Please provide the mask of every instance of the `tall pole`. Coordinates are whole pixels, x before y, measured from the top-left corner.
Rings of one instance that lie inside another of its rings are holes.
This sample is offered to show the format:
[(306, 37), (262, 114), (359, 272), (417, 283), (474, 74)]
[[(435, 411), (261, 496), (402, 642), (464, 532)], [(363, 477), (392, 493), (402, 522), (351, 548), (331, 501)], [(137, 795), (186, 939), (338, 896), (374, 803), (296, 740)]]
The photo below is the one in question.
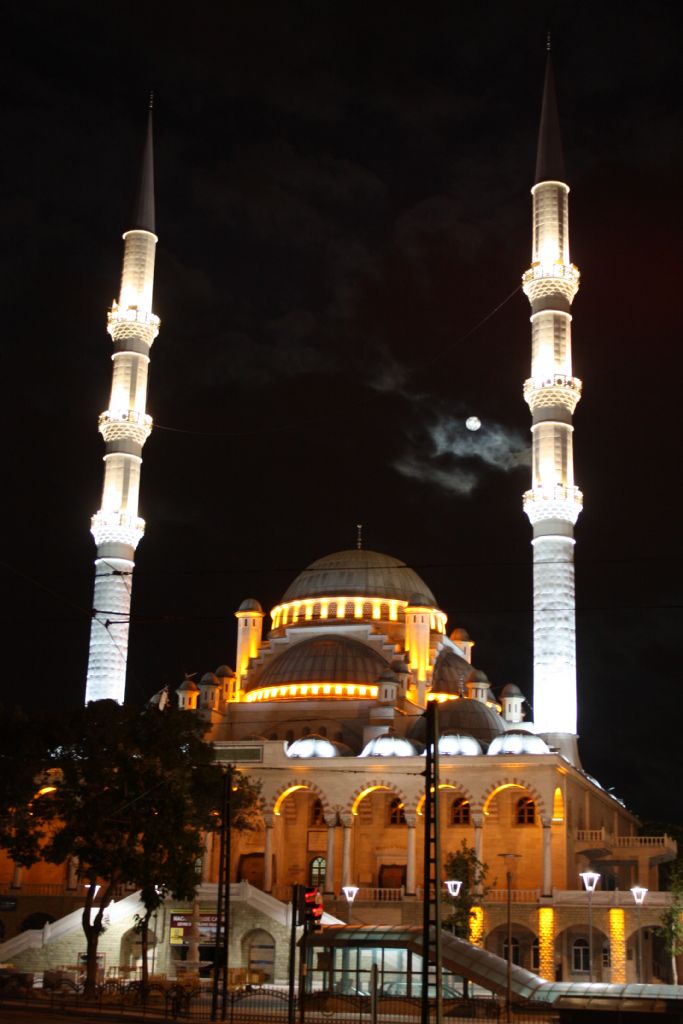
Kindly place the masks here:
[(513, 875), (511, 865), (513, 861), (520, 858), (521, 854), (509, 853), (502, 853), (498, 855), (505, 860), (506, 866), (507, 896), (507, 915), (506, 919), (507, 927), (507, 967), (506, 990), (506, 1012), (508, 1023), (512, 1018), (512, 914), (511, 910), (512, 900), (512, 881)]
[(637, 914), (637, 976), (638, 982), (642, 982), (642, 942), (641, 919), (641, 908), (648, 891), (647, 887), (635, 886), (630, 889), (636, 904)]
[(225, 1021), (228, 996), (229, 933), (230, 927), (230, 898), (231, 814), (233, 771), (233, 765), (228, 765), (223, 776), (219, 860), (217, 894), (215, 942), (215, 955), (211, 1011), (211, 1021), (218, 1020), (219, 987), (221, 995), (221, 1019)]
[(580, 877), (588, 894), (588, 921), (589, 943), (589, 982), (593, 982), (593, 939), (592, 916), (592, 897), (601, 876), (599, 873), (587, 871), (580, 873)]
[(145, 522), (137, 515), (143, 447), (152, 429), (152, 418), (146, 412), (148, 370), (151, 347), (159, 331), (160, 319), (152, 312), (155, 254), (158, 239), (155, 230), (152, 107), (151, 99), (137, 203), (124, 237), (124, 250), (119, 299), (114, 301), (108, 315), (108, 329), (113, 345), (112, 381), (108, 408), (100, 415), (98, 425), (105, 444), (103, 489), (100, 508), (91, 519), (91, 529), (96, 545), (95, 575), (85, 701), (112, 699), (122, 704), (125, 694), (132, 580), (136, 547), (144, 534)]
[(295, 999), (296, 955), (296, 933), (298, 922), (299, 907), (301, 902), (301, 886), (295, 883), (292, 887), (291, 920), (288, 974), (288, 1024), (295, 1024)]
[[(438, 702), (430, 701), (425, 712), (427, 740), (425, 756), (425, 796), (423, 813), (424, 827), (423, 918), (422, 949), (423, 955), (422, 972), (421, 1024), (442, 1024), (443, 1014), (442, 991), (441, 916), (441, 870), (439, 816), (439, 805)], [(435, 989), (435, 1015), (430, 1017), (429, 995), (430, 975), (430, 952), (433, 948), (433, 982)]]

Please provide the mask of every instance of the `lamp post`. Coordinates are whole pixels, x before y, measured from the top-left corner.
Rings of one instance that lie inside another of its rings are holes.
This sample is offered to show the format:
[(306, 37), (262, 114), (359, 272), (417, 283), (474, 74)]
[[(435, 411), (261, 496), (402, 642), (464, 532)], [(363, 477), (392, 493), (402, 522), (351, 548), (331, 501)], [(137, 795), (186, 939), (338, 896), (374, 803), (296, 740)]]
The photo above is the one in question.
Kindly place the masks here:
[(220, 842), (217, 893), (214, 966), (211, 1008), (211, 1020), (215, 1021), (218, 1016), (219, 988), (219, 974), (221, 978), (220, 990), (222, 1015), (221, 1019), (225, 1021), (228, 997), (229, 932), (230, 928), (230, 878), (232, 787), (233, 783), (233, 766), (229, 764), (223, 772), (222, 788)]
[(347, 923), (350, 924), (352, 915), (352, 906), (360, 887), (353, 885), (347, 885), (342, 887), (342, 890), (347, 901), (348, 907)]
[(445, 884), (447, 888), (449, 896), (456, 899), (460, 892), (462, 885), (462, 881), (456, 880), (446, 880)]
[(579, 873), (588, 896), (588, 921), (589, 943), (589, 982), (593, 983), (593, 939), (592, 916), (592, 896), (601, 877), (599, 873), (590, 871)]
[(648, 891), (648, 889), (640, 886), (635, 886), (630, 889), (636, 905), (637, 913), (637, 978), (638, 982), (642, 982), (642, 943), (641, 920), (641, 909)]
[(512, 864), (515, 860), (520, 858), (521, 854), (509, 853), (501, 853), (497, 855), (505, 860), (506, 868), (507, 896), (507, 996), (506, 1000), (507, 1006), (507, 1020), (511, 1022), (512, 1004), (512, 922), (511, 918)]

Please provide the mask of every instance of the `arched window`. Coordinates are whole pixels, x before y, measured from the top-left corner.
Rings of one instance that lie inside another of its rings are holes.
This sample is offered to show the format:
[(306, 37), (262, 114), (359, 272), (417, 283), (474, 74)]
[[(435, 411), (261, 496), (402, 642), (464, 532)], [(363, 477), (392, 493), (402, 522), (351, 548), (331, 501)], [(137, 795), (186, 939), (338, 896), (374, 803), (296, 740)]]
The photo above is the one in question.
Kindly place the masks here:
[(405, 825), (406, 823), (404, 806), (402, 801), (397, 796), (389, 802), (389, 825)]
[(309, 884), (321, 888), (324, 886), (326, 873), (326, 862), (325, 858), (321, 856), (317, 856), (310, 862), (309, 871)]
[(536, 808), (534, 800), (527, 797), (523, 797), (518, 800), (516, 806), (516, 824), (521, 825), (533, 825), (536, 821)]
[[(514, 935), (511, 940), (512, 963), (519, 966), (520, 962), (520, 950), (519, 941)], [(503, 959), (508, 959), (508, 945), (507, 936), (506, 936), (503, 943)]]
[(574, 972), (588, 973), (590, 968), (590, 955), (589, 944), (587, 940), (581, 938), (575, 940), (572, 947), (572, 968)]
[(468, 800), (462, 797), (458, 797), (453, 800), (451, 807), (451, 824), (456, 825), (469, 825), (471, 821), (470, 814), (470, 804)]
[(311, 826), (320, 826), (324, 824), (324, 811), (321, 799), (320, 798), (315, 798), (311, 804), (310, 817), (310, 822)]

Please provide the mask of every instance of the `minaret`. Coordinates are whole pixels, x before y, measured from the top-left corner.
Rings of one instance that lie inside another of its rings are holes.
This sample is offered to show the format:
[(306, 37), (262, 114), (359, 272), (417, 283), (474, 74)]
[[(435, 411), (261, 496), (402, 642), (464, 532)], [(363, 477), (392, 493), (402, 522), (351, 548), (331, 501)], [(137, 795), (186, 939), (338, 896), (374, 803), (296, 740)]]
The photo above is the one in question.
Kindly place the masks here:
[(579, 270), (569, 261), (568, 188), (565, 178), (549, 40), (533, 196), (532, 266), (523, 276), (523, 289), (531, 304), (532, 344), (531, 375), (524, 385), (524, 397), (532, 413), (533, 461), (531, 489), (524, 494), (524, 509), (533, 527), (534, 657), (534, 720), (537, 730), (573, 762), (578, 764), (574, 561), (574, 527), (582, 506), (582, 494), (573, 481), (572, 416), (581, 394), (581, 381), (572, 376), (571, 335), (571, 305), (579, 284)]
[(157, 237), (155, 232), (152, 105), (151, 98), (138, 195), (130, 229), (124, 233), (124, 252), (119, 300), (114, 300), (108, 316), (108, 330), (113, 342), (113, 372), (109, 408), (99, 416), (99, 429), (105, 442), (103, 491), (100, 510), (93, 516), (91, 526), (97, 549), (92, 619), (85, 701), (105, 699), (124, 701), (132, 582), (136, 547), (144, 533), (144, 521), (137, 516), (142, 448), (152, 429), (152, 418), (146, 413), (147, 380), (150, 349), (159, 329), (160, 320), (152, 311), (155, 252)]

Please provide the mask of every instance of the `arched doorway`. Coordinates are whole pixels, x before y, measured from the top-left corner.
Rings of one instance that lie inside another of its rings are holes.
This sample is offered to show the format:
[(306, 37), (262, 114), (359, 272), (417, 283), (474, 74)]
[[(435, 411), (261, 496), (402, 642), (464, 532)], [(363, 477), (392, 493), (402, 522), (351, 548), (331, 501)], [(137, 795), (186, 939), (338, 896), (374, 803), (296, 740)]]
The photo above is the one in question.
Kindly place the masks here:
[[(120, 947), (119, 967), (126, 973), (133, 975), (142, 968), (142, 958), (141, 937), (139, 932), (132, 928), (122, 935)], [(157, 952), (157, 935), (150, 927), (148, 934), (147, 967), (150, 974), (155, 972)]]
[(263, 982), (273, 982), (275, 975), (275, 941), (272, 935), (261, 928), (247, 934), (243, 940), (243, 957), (249, 975), (254, 977), (254, 982), (259, 975)]

